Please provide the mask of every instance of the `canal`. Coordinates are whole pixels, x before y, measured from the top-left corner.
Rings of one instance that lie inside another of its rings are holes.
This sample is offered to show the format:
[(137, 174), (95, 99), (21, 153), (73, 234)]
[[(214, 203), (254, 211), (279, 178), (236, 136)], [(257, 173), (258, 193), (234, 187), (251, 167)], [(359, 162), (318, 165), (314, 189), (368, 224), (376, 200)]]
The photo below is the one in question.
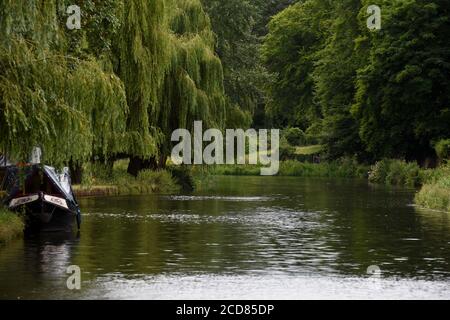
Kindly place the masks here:
[[(80, 234), (42, 234), (14, 241), (0, 249), (0, 298), (17, 299), (273, 299), (353, 298), (358, 299), (450, 299), (450, 214), (419, 209), (412, 205), (415, 190), (369, 185), (365, 180), (314, 179), (279, 177), (214, 177), (195, 193), (187, 194), (91, 198), (79, 199), (84, 215)], [(65, 284), (69, 276), (66, 272), (70, 265), (79, 266), (81, 271), (81, 290), (69, 290)]]

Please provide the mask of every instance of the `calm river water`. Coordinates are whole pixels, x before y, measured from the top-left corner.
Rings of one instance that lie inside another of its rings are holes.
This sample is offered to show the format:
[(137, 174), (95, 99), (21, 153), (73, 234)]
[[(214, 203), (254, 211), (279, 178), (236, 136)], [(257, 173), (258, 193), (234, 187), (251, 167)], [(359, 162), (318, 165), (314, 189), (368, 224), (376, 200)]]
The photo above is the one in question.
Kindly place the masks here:
[[(80, 235), (47, 234), (15, 241), (0, 249), (0, 298), (15, 299), (117, 299), (342, 299), (346, 298), (363, 299), (450, 299), (450, 214), (418, 209), (412, 206), (414, 191), (368, 185), (366, 181), (272, 177), (215, 177), (194, 194), (89, 198), (79, 201), (85, 216)], [(81, 290), (68, 290), (66, 269), (70, 264), (81, 267)]]

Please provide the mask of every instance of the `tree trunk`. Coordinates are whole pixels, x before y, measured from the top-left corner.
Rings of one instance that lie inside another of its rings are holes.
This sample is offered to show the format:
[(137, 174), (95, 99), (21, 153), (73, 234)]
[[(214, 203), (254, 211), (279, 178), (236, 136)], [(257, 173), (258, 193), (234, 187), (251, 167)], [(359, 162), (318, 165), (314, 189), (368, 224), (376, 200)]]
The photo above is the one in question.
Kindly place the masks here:
[(158, 164), (158, 169), (165, 169), (166, 167), (167, 156), (165, 154), (161, 153), (159, 157)]
[(142, 170), (143, 162), (143, 161), (141, 158), (137, 157), (130, 157), (129, 165), (128, 166), (127, 171), (129, 174), (134, 176), (137, 177), (138, 173)]
[(146, 160), (146, 167), (145, 169), (157, 170), (158, 168), (158, 162), (156, 157), (152, 157), (148, 160)]
[(109, 173), (110, 174), (112, 175), (113, 173), (114, 161), (113, 159), (109, 159), (104, 162), (104, 163)]
[(69, 169), (71, 174), (71, 180), (72, 184), (81, 184), (82, 182), (83, 173), (83, 169), (81, 165), (79, 164), (74, 164), (73, 161), (70, 161), (69, 165)]
[(141, 171), (146, 169), (157, 170), (158, 166), (158, 164), (156, 158), (154, 157), (145, 160), (141, 158), (137, 157), (130, 157), (130, 161), (128, 167), (127, 172), (132, 175), (136, 177), (139, 173)]

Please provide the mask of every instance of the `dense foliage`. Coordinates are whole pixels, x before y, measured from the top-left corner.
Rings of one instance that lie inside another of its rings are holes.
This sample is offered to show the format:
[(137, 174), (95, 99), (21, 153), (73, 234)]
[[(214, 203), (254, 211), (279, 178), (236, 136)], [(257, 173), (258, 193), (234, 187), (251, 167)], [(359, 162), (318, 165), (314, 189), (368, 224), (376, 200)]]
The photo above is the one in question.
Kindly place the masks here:
[(450, 212), (450, 165), (445, 165), (437, 169), (432, 171), (424, 182), (424, 184), (420, 191), (416, 194), (415, 203), (420, 206), (438, 210)]
[(183, 0), (79, 1), (82, 13), (82, 29), (70, 31), (66, 26), (68, 1), (21, 0), (17, 1), (2, 1), (0, 7), (0, 150), (16, 159), (26, 160), (33, 146), (41, 146), (46, 160), (55, 164), (79, 163), (95, 158), (107, 159), (120, 155), (128, 156), (137, 161), (143, 161), (167, 154), (171, 131), (176, 128), (192, 126), (194, 120), (203, 120), (208, 126), (223, 127), (225, 122), (225, 100), (221, 60), (214, 54), (215, 38), (211, 28), (210, 21), (199, 0)]
[(175, 128), (191, 128), (194, 120), (202, 120), (207, 128), (272, 127), (283, 129), (282, 153), (288, 160), (302, 144), (317, 145), (330, 160), (354, 155), (360, 161), (372, 162), (386, 158), (418, 161), (420, 165), (433, 165), (449, 158), (450, 120), (450, 2), (433, 0), (381, 0), (376, 3), (382, 8), (382, 29), (375, 32), (366, 27), (368, 0), (129, 0), (79, 0), (82, 13), (82, 26), (79, 31), (66, 28), (68, 0), (5, 0), (0, 3), (0, 153), (6, 153), (18, 160), (25, 160), (34, 146), (42, 146), (46, 163), (79, 165), (98, 159), (104, 162), (120, 158), (130, 158), (128, 171), (136, 176), (141, 169), (163, 167), (171, 146), (170, 135)]
[(39, 1), (3, 1), (0, 6), (0, 149), (18, 159), (27, 159), (33, 146), (41, 146), (45, 151), (46, 157), (56, 163), (85, 160), (95, 152), (104, 154), (118, 151), (121, 147), (125, 128), (125, 123), (128, 111), (123, 84), (112, 71), (103, 65), (104, 61), (90, 55), (88, 50), (71, 51), (72, 39), (66, 35), (58, 17), (64, 13), (61, 8), (62, 3), (54, 1)]
[(274, 17), (269, 26), (270, 31), (265, 40), (262, 51), (266, 66), (275, 76), (275, 80), (269, 85), (267, 111), (275, 126), (297, 126), (306, 132), (313, 131), (325, 146), (330, 159), (355, 154), (361, 159), (371, 160), (388, 157), (418, 160), (424, 165), (426, 159), (435, 157), (434, 143), (450, 136), (450, 81), (448, 76), (450, 72), (450, 1), (414, 0), (377, 1), (382, 10), (382, 30), (372, 31), (366, 27), (367, 7), (374, 1), (356, 0), (328, 1), (306, 0), (293, 5)]
[(270, 80), (270, 76), (262, 62), (259, 54), (262, 38), (267, 32), (266, 26), (272, 16), (282, 10), (287, 6), (295, 2), (294, 0), (201, 0), (211, 18), (212, 26), (217, 38), (217, 53), (222, 61), (224, 70), (224, 85), (227, 96), (227, 128), (245, 128), (251, 125), (258, 127), (264, 127), (265, 84)]
[(24, 227), (24, 223), (21, 217), (18, 216), (18, 215), (7, 210), (0, 206), (0, 245), (1, 245), (11, 240), (16, 237), (20, 236), (22, 234)]

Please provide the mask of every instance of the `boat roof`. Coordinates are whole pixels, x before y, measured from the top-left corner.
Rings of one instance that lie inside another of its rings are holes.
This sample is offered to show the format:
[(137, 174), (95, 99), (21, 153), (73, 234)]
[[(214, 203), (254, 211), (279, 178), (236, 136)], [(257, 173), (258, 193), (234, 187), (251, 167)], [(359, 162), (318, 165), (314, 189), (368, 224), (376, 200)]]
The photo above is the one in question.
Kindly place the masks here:
[[(69, 170), (67, 167), (59, 171), (57, 171), (54, 167), (45, 165), (37, 165), (27, 164), (22, 167), (25, 168), (29, 168), (27, 175), (30, 175), (37, 170), (42, 170), (46, 176), (62, 195), (68, 200), (74, 203), (76, 203), (75, 197), (72, 190), (71, 185), (71, 180)], [(9, 164), (11, 165), (5, 166), (0, 166), (0, 169), (7, 171), (7, 176), (4, 177), (9, 180), (12, 188), (9, 191), (9, 196), (13, 196), (19, 191), (19, 187), (17, 183), (19, 166)]]

